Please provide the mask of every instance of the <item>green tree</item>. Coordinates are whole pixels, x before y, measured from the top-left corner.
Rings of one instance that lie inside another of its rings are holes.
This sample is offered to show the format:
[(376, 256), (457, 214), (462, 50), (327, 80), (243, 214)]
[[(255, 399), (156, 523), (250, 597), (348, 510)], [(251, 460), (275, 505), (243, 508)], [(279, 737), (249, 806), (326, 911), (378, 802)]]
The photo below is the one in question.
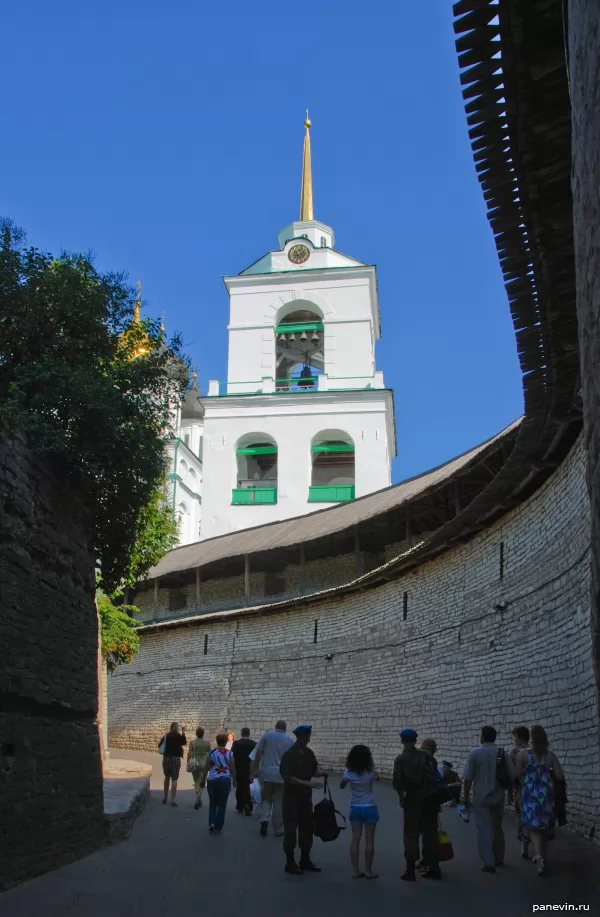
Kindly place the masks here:
[(101, 629), (101, 651), (109, 672), (113, 672), (119, 664), (128, 664), (139, 648), (140, 640), (135, 629), (142, 624), (133, 617), (139, 610), (135, 605), (125, 605), (115, 606), (110, 597), (98, 590), (96, 597)]
[(63, 253), (58, 258), (25, 245), (24, 234), (7, 221), (0, 226), (0, 426), (25, 430), (32, 445), (65, 464), (78, 480), (89, 501), (95, 525), (94, 544), (104, 590), (108, 595), (124, 583), (142, 576), (172, 544), (168, 509), (159, 496), (165, 476), (165, 446), (172, 433), (172, 407), (180, 402), (189, 380), (188, 367), (177, 336), (166, 343), (158, 320), (136, 320), (135, 293), (120, 274), (97, 272), (89, 256)]
[(135, 528), (135, 538), (123, 576), (123, 585), (131, 587), (170, 550), (178, 544), (177, 524), (173, 510), (167, 498), (166, 479), (163, 478), (139, 513)]

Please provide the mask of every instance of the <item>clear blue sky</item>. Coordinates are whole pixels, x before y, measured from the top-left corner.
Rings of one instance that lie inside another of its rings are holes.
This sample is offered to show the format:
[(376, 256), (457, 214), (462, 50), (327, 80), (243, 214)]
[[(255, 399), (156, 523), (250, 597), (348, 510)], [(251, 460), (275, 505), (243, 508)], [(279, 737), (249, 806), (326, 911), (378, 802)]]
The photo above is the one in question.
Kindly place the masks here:
[(208, 378), (226, 378), (228, 302), (221, 275), (235, 274), (277, 245), (277, 231), (298, 216), (304, 109), (309, 106), (312, 120), (315, 216), (334, 227), (338, 249), (378, 268), (382, 331), (376, 359), (395, 395), (399, 456), (394, 465), (394, 480), (419, 474), (494, 434), (522, 412), (522, 389), (510, 314), (468, 140), (453, 39), (451, 0), (325, 3), (239, 2), (218, 3), (111, 0), (95, 3), (30, 1), (5, 5), (1, 14), (4, 84), (0, 153), (3, 194), (0, 211), (26, 229), (30, 242), (44, 249), (94, 251), (98, 268), (127, 271), (132, 282), (142, 279), (149, 312), (166, 311), (167, 331), (181, 330), (205, 391)]

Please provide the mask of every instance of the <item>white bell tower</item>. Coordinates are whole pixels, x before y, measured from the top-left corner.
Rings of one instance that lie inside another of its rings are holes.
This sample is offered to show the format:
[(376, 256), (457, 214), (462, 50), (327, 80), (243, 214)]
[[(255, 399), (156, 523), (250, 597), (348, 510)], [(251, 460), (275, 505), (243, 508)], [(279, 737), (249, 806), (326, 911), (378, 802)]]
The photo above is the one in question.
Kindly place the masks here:
[(300, 220), (285, 227), (279, 234), (279, 249), (268, 253), (237, 275), (224, 278), (230, 300), (228, 375), (225, 384), (212, 379), (205, 399), (202, 539), (262, 524), (300, 515), (337, 503), (351, 500), (391, 485), (391, 460), (395, 453), (393, 398), (375, 364), (375, 343), (380, 333), (376, 268), (337, 252), (333, 229), (313, 217), (310, 119), (305, 122)]

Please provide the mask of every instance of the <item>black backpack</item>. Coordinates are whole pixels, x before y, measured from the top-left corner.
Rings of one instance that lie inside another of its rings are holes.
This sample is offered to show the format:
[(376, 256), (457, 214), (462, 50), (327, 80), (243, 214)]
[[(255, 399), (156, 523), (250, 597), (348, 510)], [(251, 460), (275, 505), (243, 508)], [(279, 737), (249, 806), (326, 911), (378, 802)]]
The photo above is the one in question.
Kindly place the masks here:
[[(325, 777), (324, 788), (324, 798), (314, 806), (314, 835), (319, 838), (324, 842), (333, 841), (339, 836), (340, 832), (346, 828), (346, 818), (335, 808), (328, 785), (327, 779)], [(343, 825), (338, 824), (338, 816), (344, 821)]]
[(496, 778), (499, 785), (502, 789), (506, 790), (510, 788), (511, 784), (505, 752), (503, 748), (499, 748), (496, 763)]

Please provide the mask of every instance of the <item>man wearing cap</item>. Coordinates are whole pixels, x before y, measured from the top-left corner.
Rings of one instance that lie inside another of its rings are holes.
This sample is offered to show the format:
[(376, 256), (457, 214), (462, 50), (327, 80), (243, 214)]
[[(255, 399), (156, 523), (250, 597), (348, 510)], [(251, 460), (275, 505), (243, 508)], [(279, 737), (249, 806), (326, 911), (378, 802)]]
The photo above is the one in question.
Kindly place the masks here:
[(400, 738), (403, 745), (403, 752), (395, 758), (393, 774), (393, 785), (398, 793), (404, 814), (404, 853), (407, 867), (401, 877), (404, 881), (416, 881), (415, 866), (419, 856), (419, 838), (422, 820), (424, 792), (427, 780), (428, 761), (425, 752), (416, 748), (417, 732), (409, 727), (400, 731)]
[[(308, 746), (312, 736), (312, 726), (304, 723), (293, 730), (296, 740), (295, 744), (283, 754), (281, 759), (280, 772), (284, 782), (283, 807), (284, 837), (283, 846), (287, 861), (285, 867), (286, 872), (299, 876), (304, 872), (319, 872), (322, 870), (313, 864), (310, 857), (313, 839), (313, 819), (312, 788), (322, 788), (322, 783), (314, 778), (327, 776), (326, 772), (319, 771), (316, 757)], [(300, 864), (296, 865), (295, 856), (296, 842), (300, 848)]]

